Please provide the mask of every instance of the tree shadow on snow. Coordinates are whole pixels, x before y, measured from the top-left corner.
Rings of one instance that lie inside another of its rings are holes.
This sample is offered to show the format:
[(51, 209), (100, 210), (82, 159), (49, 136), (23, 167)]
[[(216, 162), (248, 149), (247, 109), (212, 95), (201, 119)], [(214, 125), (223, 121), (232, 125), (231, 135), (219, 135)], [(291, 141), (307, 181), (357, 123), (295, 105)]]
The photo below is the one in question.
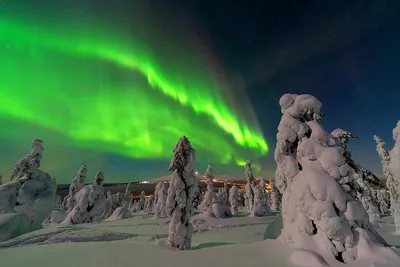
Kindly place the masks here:
[(281, 232), (281, 230), (283, 227), (283, 219), (281, 214), (278, 214), (275, 220), (271, 223), (267, 225), (264, 235), (264, 240), (269, 239), (277, 239)]
[(203, 243), (191, 248), (190, 250), (197, 250), (205, 248), (215, 247), (227, 245), (232, 245), (236, 243), (224, 242), (211, 242), (209, 243)]

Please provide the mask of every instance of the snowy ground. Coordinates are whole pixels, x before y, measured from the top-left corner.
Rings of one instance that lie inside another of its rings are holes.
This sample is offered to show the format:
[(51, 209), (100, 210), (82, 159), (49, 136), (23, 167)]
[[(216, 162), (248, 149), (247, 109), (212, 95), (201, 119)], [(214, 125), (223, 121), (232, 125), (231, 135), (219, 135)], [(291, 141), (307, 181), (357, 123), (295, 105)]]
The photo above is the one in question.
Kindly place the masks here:
[[(274, 240), (263, 240), (267, 225), (276, 220), (276, 215), (264, 218), (253, 218), (242, 216), (229, 219), (202, 219), (198, 217), (193, 218), (196, 231), (193, 237), (192, 250), (188, 251), (174, 251), (163, 246), (168, 230), (168, 220), (157, 219), (141, 214), (136, 214), (134, 218), (117, 221), (66, 227), (58, 226), (53, 226), (28, 234), (7, 242), (0, 243), (0, 266), (15, 267), (27, 266), (34, 267), (62, 267), (78, 266), (93, 267), (146, 266), (180, 267), (193, 266), (266, 267), (288, 267), (295, 266), (290, 261), (291, 251), (279, 242)], [(382, 226), (379, 230), (389, 243), (395, 245), (400, 245), (400, 236), (394, 236), (390, 216), (383, 220)], [(332, 267), (345, 265), (328, 260)], [(360, 263), (356, 265), (346, 265), (351, 267), (371, 266)]]

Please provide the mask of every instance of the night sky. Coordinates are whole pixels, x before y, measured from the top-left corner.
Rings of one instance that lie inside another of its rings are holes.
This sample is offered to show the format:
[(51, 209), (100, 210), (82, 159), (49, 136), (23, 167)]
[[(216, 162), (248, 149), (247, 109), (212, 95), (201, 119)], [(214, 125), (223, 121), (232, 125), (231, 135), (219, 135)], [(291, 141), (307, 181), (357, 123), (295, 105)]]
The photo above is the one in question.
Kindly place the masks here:
[[(252, 159), (259, 174), (272, 179), (275, 169), (273, 154), (277, 126), (281, 115), (278, 100), (283, 93), (309, 93), (321, 100), (326, 116), (322, 123), (327, 130), (342, 128), (357, 134), (359, 138), (349, 145), (356, 161), (380, 175), (380, 163), (372, 136), (377, 133), (392, 147), (392, 129), (400, 118), (399, 91), (400, 3), (396, 1), (300, 1), (205, 0), (96, 0), (24, 1), (8, 0), (0, 2), (0, 113), (0, 142), (0, 174), (8, 175), (14, 162), (29, 151), (30, 140), (40, 137), (45, 143), (43, 169), (56, 177), (59, 183), (69, 183), (81, 164), (88, 164), (90, 180), (98, 168), (104, 169), (107, 182), (137, 181), (168, 175), (167, 169), (172, 150), (179, 136), (188, 135), (198, 152), (198, 170), (203, 173), (207, 164), (213, 164), (216, 175), (228, 174), (241, 179), (243, 172), (242, 164), (245, 159)], [(270, 148), (265, 154), (265, 142)]]

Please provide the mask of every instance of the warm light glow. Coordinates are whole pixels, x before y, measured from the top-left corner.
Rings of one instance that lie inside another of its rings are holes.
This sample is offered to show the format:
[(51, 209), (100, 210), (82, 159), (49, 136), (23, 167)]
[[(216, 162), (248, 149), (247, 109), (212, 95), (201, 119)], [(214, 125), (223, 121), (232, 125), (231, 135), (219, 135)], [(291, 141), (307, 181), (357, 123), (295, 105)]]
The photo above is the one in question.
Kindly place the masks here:
[[(130, 197), (131, 199), (140, 198), (140, 194), (131, 194)], [(151, 194), (149, 195), (145, 195), (145, 198), (150, 198)]]

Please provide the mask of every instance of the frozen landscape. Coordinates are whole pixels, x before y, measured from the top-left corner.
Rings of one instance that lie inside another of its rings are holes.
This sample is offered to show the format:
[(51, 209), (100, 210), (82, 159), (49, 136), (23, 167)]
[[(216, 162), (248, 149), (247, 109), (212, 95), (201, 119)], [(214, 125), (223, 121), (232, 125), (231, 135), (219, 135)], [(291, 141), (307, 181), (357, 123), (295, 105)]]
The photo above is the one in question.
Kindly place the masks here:
[(329, 133), (323, 129), (323, 104), (311, 95), (284, 94), (279, 100), (282, 116), (279, 125), (274, 156), (276, 163), (276, 176), (269, 191), (263, 178), (257, 180), (253, 174), (251, 160), (244, 163), (243, 177), (247, 184), (242, 189), (226, 184), (221, 188), (214, 188), (214, 170), (210, 164), (204, 174), (207, 188), (202, 190), (196, 177), (196, 150), (184, 135), (171, 150), (170, 180), (158, 183), (153, 194), (147, 197), (143, 191), (138, 200), (131, 200), (130, 183), (125, 191), (114, 194), (104, 192), (103, 184), (108, 175), (98, 169), (93, 184), (85, 183), (88, 166), (82, 165), (71, 183), (68, 195), (62, 198), (56, 195), (56, 180), (39, 168), (45, 143), (38, 138), (33, 141), (30, 153), (15, 164), (9, 180), (0, 186), (0, 264), (7, 267), (30, 266), (74, 266), (99, 267), (135, 265), (142, 266), (241, 266), (255, 267), (268, 266), (274, 267), (299, 266), (313, 267), (360, 266), (400, 266), (400, 155), (400, 121), (393, 130), (394, 148), (388, 151), (380, 137), (375, 137), (386, 184), (352, 159), (348, 144), (355, 135), (339, 128)]

